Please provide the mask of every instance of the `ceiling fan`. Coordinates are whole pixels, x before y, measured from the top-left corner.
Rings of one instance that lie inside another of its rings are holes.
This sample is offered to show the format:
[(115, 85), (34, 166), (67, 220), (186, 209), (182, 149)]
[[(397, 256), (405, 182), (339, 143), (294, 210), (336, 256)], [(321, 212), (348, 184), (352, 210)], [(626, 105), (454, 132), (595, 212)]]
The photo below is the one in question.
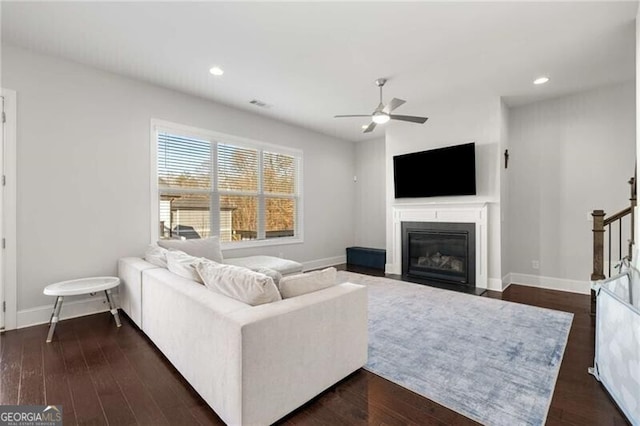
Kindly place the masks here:
[(429, 119), (426, 117), (391, 114), (391, 112), (407, 102), (398, 98), (394, 98), (385, 106), (382, 101), (382, 89), (387, 80), (382, 78), (375, 81), (380, 91), (380, 102), (378, 106), (372, 114), (348, 115), (337, 115), (333, 117), (335, 118), (366, 117), (371, 117), (371, 123), (364, 129), (363, 133), (368, 133), (374, 130), (377, 124), (382, 124), (392, 120), (405, 121), (422, 124), (424, 123)]

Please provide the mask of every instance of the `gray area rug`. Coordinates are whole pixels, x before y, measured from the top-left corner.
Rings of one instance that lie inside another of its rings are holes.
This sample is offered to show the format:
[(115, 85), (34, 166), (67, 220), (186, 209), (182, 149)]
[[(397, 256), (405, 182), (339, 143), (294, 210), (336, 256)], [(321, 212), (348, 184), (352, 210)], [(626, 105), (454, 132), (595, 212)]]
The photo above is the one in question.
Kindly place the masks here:
[(572, 321), (573, 314), (470, 295), (389, 279), (339, 271), (337, 280), (367, 285), (369, 301), (369, 357), (366, 369), (485, 425), (541, 425), (545, 422)]

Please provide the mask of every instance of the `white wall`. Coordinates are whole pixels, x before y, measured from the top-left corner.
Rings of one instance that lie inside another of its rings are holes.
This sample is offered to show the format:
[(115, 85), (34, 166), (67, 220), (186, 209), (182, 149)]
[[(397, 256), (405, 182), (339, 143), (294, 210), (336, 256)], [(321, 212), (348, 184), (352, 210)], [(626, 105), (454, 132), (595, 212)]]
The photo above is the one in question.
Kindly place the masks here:
[[(588, 291), (586, 284), (592, 270), (592, 223), (589, 219), (589, 211), (602, 208), (609, 215), (627, 207), (629, 195), (628, 179), (633, 176), (636, 153), (635, 146), (635, 125), (636, 115), (634, 82), (629, 82), (514, 108), (509, 111), (509, 139), (508, 199), (509, 247), (511, 272), (549, 278), (584, 282), (584, 290)], [(532, 269), (532, 260), (540, 260), (540, 270)]]
[[(488, 202), (489, 218), (488, 226), (489, 238), (489, 288), (497, 288), (501, 286), (500, 245), (500, 128), (501, 106), (499, 97), (479, 94), (469, 95), (463, 98), (451, 99), (432, 104), (412, 105), (411, 111), (402, 111), (408, 114), (424, 114), (430, 118), (424, 125), (390, 122), (386, 134), (386, 189), (387, 211), (387, 259), (393, 259), (391, 209), (394, 204), (417, 203)], [(477, 196), (442, 197), (395, 200), (393, 185), (393, 156), (413, 152), (460, 144), (469, 142), (476, 142), (476, 168)]]
[[(640, 163), (640, 84), (636, 84), (636, 164)], [(638, 214), (639, 209), (636, 206), (635, 223), (635, 234), (634, 239), (635, 243), (634, 264), (640, 269), (640, 252), (638, 248), (640, 245), (640, 214)], [(636, 82), (640, 82), (640, 7), (636, 19)]]
[(510, 284), (511, 260), (510, 262), (509, 243), (510, 228), (509, 215), (509, 173), (510, 158), (505, 169), (505, 151), (509, 149), (509, 108), (501, 99), (500, 110), (500, 141), (499, 158), (500, 180), (500, 194), (501, 216), (500, 224), (501, 238), (501, 267), (502, 285), (504, 289)]
[(91, 275), (116, 274), (116, 259), (122, 256), (140, 255), (150, 241), (149, 152), (150, 119), (155, 118), (302, 149), (304, 154), (304, 243), (224, 253), (229, 257), (255, 253), (277, 254), (303, 262), (344, 256), (346, 246), (354, 245), (354, 146), (350, 143), (228, 107), (73, 63), (2, 45), (2, 85), (18, 92), (18, 310), (51, 304), (51, 298), (42, 295), (43, 286), (56, 281)]
[(355, 175), (357, 179), (356, 186), (355, 221), (355, 245), (360, 246), (385, 249), (386, 224), (385, 174), (385, 137), (368, 141), (357, 142), (355, 150), (356, 154), (356, 168)]

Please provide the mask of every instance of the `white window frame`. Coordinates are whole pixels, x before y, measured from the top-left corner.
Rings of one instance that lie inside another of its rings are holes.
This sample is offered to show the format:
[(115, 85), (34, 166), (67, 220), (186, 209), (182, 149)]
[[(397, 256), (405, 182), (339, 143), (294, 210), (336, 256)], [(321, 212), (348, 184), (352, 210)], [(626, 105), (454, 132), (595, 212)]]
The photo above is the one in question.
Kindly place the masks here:
[[(285, 194), (285, 198), (289, 197), (297, 199), (294, 236), (268, 239), (265, 238), (264, 219), (264, 204), (266, 198), (281, 196), (277, 194), (264, 194), (262, 190), (262, 180), (260, 176), (257, 196), (259, 205), (258, 211), (263, 213), (258, 216), (258, 239), (241, 241), (221, 242), (221, 248), (224, 250), (293, 244), (299, 244), (304, 242), (303, 233), (304, 228), (303, 219), (303, 150), (268, 143), (190, 126), (183, 125), (159, 119), (151, 119), (150, 144), (150, 193), (151, 243), (155, 243), (159, 238), (159, 190), (157, 172), (158, 145), (157, 140), (159, 132), (166, 132), (207, 141), (213, 144), (216, 149), (212, 149), (214, 160), (217, 155), (217, 142), (221, 143), (256, 149), (260, 152), (259, 159), (259, 174), (262, 175), (262, 151), (290, 155), (297, 159), (297, 172), (295, 184), (295, 195)], [(217, 197), (213, 196), (211, 223), (212, 235), (220, 235), (220, 217)], [(230, 195), (247, 195), (242, 192), (222, 190), (217, 189), (217, 161), (213, 161), (213, 178), (211, 194)]]

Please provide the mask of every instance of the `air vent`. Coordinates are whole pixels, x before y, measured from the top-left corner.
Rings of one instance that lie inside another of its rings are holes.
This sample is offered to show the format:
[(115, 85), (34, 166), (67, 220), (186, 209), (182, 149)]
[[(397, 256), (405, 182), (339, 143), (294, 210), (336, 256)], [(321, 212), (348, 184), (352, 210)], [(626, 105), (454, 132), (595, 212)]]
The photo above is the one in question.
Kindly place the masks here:
[(262, 101), (255, 99), (254, 99), (249, 102), (249, 103), (256, 106), (263, 108), (271, 108), (271, 105), (268, 104)]

